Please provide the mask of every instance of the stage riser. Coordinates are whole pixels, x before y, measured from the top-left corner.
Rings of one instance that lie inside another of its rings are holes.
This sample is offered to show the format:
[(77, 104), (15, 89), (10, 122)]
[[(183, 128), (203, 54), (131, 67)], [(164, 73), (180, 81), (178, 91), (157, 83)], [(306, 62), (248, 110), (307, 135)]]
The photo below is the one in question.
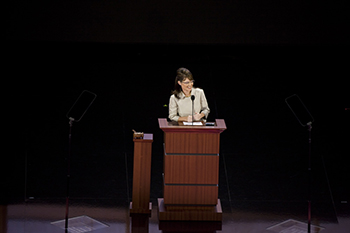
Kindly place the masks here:
[(213, 207), (214, 208), (210, 211), (206, 210), (190, 210), (186, 209), (180, 210), (171, 210), (166, 207), (162, 198), (158, 198), (158, 216), (160, 221), (222, 221), (222, 212), (220, 199), (217, 200), (217, 205)]
[(164, 204), (167, 205), (216, 205), (218, 197), (218, 186), (190, 186), (168, 185), (164, 185)]

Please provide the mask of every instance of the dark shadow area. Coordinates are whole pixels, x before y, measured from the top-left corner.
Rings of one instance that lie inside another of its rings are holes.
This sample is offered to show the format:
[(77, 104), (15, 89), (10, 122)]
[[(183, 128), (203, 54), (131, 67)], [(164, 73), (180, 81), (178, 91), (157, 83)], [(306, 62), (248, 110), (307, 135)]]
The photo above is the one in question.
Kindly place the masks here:
[(312, 136), (312, 223), (326, 228), (321, 232), (344, 232), (349, 223), (348, 198), (350, 194), (347, 179), (350, 175), (346, 163), (349, 141), (349, 111), (344, 111), (350, 100), (346, 76), (347, 60), (341, 56), (347, 48), (339, 46), (286, 46), (278, 45), (260, 46), (173, 44), (128, 44), (13, 41), (7, 45), (5, 69), (8, 76), (5, 87), (5, 101), (9, 106), (7, 113), (10, 119), (13, 146), (3, 169), (7, 169), (1, 198), (9, 232), (34, 232), (43, 227), (49, 232), (62, 232), (49, 223), (64, 218), (64, 207), (69, 123), (66, 114), (83, 89), (96, 93), (97, 97), (82, 120), (74, 124), (72, 130), (71, 181), (71, 216), (88, 215), (110, 226), (99, 232), (131, 232), (131, 226), (142, 226), (148, 219), (141, 219), (132, 223), (128, 213), (128, 205), (131, 200), (133, 159), (132, 129), (153, 134), (152, 156), (151, 197), (154, 207), (148, 223), (149, 232), (172, 232), (177, 226), (187, 232), (202, 232), (203, 228), (193, 230), (189, 224), (164, 224), (164, 231), (158, 224), (156, 208), (157, 198), (162, 197), (163, 135), (159, 128), (157, 119), (167, 117), (167, 107), (177, 68), (185, 67), (192, 71), (197, 86), (204, 89), (211, 110), (208, 121), (224, 118), (228, 129), (221, 135), (219, 198), (222, 204), (224, 220), (220, 229), (208, 227), (205, 232), (242, 232), (246, 228), (254, 232), (264, 232), (268, 227), (288, 219), (307, 222), (307, 203), (308, 131), (299, 124), (283, 99), (293, 94), (298, 94), (314, 117)]

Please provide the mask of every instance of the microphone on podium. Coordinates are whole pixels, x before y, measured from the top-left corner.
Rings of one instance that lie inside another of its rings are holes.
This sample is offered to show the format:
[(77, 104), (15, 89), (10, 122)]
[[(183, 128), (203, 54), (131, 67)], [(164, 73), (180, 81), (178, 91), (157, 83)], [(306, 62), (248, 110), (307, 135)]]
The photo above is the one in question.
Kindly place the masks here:
[(194, 104), (195, 96), (193, 95), (191, 95), (192, 105), (192, 124), (193, 126), (194, 116)]

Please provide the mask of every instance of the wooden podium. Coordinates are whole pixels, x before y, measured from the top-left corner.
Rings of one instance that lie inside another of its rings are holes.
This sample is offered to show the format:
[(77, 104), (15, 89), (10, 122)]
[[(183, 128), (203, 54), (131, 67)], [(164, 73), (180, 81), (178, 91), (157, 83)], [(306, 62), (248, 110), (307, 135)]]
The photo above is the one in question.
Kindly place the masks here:
[(160, 129), (164, 131), (164, 172), (163, 176), (164, 182), (163, 198), (158, 198), (158, 208), (159, 220), (172, 221), (222, 221), (222, 215), (221, 204), (218, 198), (219, 166), (220, 134), (227, 128), (223, 119), (216, 119), (214, 126), (208, 126), (204, 125), (196, 126), (186, 126), (181, 123), (175, 123), (169, 122), (164, 118), (158, 119)]
[(152, 205), (150, 201), (150, 192), (151, 170), (151, 158), (152, 150), (153, 134), (144, 134), (143, 139), (133, 139), (134, 143), (134, 153), (133, 176), (132, 203), (131, 201), (130, 205), (130, 214), (147, 214), (151, 215)]

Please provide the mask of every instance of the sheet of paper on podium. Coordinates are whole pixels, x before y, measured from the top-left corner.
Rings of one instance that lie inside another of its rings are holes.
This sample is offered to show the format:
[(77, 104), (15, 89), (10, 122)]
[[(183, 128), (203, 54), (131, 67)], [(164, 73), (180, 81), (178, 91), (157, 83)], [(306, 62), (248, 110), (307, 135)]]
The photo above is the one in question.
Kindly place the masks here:
[(192, 124), (192, 122), (187, 122), (183, 122), (183, 125), (192, 125), (200, 126), (203, 125), (202, 122), (193, 122), (194, 123)]

